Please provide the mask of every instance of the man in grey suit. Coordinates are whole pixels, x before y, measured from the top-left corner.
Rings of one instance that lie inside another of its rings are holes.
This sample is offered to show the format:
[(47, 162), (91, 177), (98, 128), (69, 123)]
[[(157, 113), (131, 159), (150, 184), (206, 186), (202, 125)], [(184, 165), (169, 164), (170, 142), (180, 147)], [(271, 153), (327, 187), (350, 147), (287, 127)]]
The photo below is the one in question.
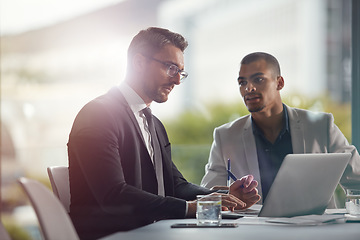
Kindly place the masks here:
[[(236, 175), (241, 176), (252, 174), (259, 184), (258, 191), (264, 201), (283, 160), (285, 155), (294, 153), (324, 153), (347, 152), (353, 154), (340, 182), (344, 188), (360, 188), (360, 161), (359, 154), (355, 147), (349, 144), (345, 137), (334, 123), (333, 114), (323, 113), (318, 113), (290, 107), (282, 103), (280, 91), (284, 86), (284, 79), (281, 75), (279, 63), (276, 58), (269, 54), (260, 52), (256, 52), (245, 56), (242, 60), (238, 79), (239, 89), (244, 102), (250, 114), (218, 127), (214, 131), (214, 139), (211, 150), (208, 163), (205, 168), (205, 174), (200, 185), (207, 187), (213, 187), (219, 185), (225, 185), (227, 180), (227, 163), (230, 158), (232, 172)], [(328, 207), (334, 207), (335, 202), (333, 200)]]
[[(171, 150), (170, 143), (163, 125), (151, 112), (149, 108), (153, 100), (159, 103), (167, 101), (169, 93), (188, 75), (184, 70), (184, 60), (183, 53), (188, 43), (181, 35), (162, 28), (149, 28), (139, 32), (133, 39), (128, 50), (128, 65), (126, 77), (120, 86), (114, 87), (107, 93), (91, 101), (82, 108), (75, 119), (69, 138), (68, 144), (70, 189), (71, 195), (70, 216), (79, 234), (82, 239), (96, 239), (117, 231), (128, 230), (149, 224), (162, 219), (175, 218), (194, 217), (196, 210), (196, 194), (211, 194), (215, 191), (187, 182), (171, 160)], [(257, 182), (250, 176), (245, 176), (230, 186), (229, 194), (222, 194), (222, 205), (229, 209), (244, 209), (256, 203), (260, 198), (256, 190)]]

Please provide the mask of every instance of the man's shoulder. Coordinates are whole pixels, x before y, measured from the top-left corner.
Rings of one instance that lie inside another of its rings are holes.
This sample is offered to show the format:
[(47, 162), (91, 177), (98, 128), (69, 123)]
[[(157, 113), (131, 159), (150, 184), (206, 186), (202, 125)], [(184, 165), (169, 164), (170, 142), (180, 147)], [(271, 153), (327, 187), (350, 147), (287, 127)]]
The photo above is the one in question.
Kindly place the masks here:
[(248, 121), (250, 117), (249, 113), (248, 115), (243, 116), (236, 119), (230, 122), (224, 124), (216, 128), (217, 130), (222, 131), (233, 131), (235, 129), (241, 128), (240, 129), (244, 128), (244, 127)]
[(301, 120), (318, 121), (322, 121), (326, 119), (328, 119), (332, 117), (332, 114), (330, 113), (323, 112), (304, 109), (292, 107), (287, 106), (288, 114), (290, 119), (292, 120), (297, 119)]
[(117, 109), (125, 105), (120, 103), (126, 103), (126, 102), (121, 92), (117, 87), (113, 87), (107, 92), (102, 95), (99, 96), (88, 102), (84, 107), (87, 108), (100, 108), (105, 109), (110, 108), (117, 108)]
[(106, 93), (93, 99), (83, 106), (76, 116), (76, 120), (83, 122), (83, 121), (88, 122), (100, 121), (101, 122), (107, 119), (110, 120), (116, 118), (116, 116), (123, 115), (124, 111), (126, 111), (126, 101), (121, 99), (122, 97), (121, 92), (116, 90), (116, 88), (112, 88)]

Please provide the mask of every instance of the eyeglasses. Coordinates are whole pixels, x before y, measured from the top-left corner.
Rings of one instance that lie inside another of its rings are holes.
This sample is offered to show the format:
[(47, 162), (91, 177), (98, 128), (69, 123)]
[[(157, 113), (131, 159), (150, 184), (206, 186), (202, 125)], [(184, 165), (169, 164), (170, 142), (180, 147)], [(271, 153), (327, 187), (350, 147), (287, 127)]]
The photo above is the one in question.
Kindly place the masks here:
[(179, 72), (180, 75), (180, 81), (182, 81), (186, 78), (188, 77), (188, 73), (186, 71), (179, 69), (176, 65), (159, 60), (152, 57), (146, 57), (154, 61), (158, 62), (162, 64), (168, 68), (167, 71), (167, 75), (171, 77), (175, 77)]

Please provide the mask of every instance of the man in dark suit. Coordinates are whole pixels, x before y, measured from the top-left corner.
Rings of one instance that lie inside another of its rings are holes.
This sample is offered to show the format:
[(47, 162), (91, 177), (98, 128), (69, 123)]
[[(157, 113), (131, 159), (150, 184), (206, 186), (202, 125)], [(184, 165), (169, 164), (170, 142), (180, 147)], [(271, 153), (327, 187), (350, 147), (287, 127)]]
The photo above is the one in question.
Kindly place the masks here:
[[(187, 45), (186, 40), (180, 35), (161, 28), (149, 28), (138, 33), (133, 39), (128, 50), (128, 63), (127, 74), (120, 86), (112, 88), (108, 93), (95, 99), (84, 106), (75, 119), (69, 138), (68, 147), (71, 201), (70, 215), (79, 234), (82, 239), (94, 239), (117, 231), (128, 230), (148, 224), (161, 219), (174, 218), (194, 217), (196, 210), (196, 194), (211, 194), (213, 190), (206, 189), (186, 181), (171, 160), (171, 153), (170, 144), (164, 126), (156, 117), (147, 112), (152, 101), (165, 102), (174, 86), (180, 84), (180, 80), (187, 77), (184, 67), (183, 53)], [(260, 198), (256, 190), (257, 183), (252, 176), (245, 176), (230, 187), (229, 194), (223, 194), (222, 202), (224, 207), (231, 209), (238, 208), (246, 208), (257, 202)], [(157, 133), (152, 135), (151, 129), (152, 121)]]

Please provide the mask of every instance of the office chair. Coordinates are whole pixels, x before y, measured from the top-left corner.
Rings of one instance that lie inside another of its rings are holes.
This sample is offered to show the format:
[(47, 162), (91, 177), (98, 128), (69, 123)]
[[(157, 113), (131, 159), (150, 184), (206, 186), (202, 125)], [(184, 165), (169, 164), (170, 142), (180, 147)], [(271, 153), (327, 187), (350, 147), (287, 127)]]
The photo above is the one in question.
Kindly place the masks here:
[(70, 195), (69, 176), (69, 172), (68, 167), (64, 166), (55, 166), (51, 167), (48, 167), (47, 170), (51, 185), (53, 192), (57, 197), (63, 205), (68, 213), (70, 212)]
[(43, 185), (37, 181), (29, 179), (23, 177), (18, 180), (20, 184), (28, 196), (37, 216), (40, 225), (41, 231), (43, 235), (45, 240), (80, 240), (70, 218), (64, 207), (60, 201), (55, 197), (53, 193)]

